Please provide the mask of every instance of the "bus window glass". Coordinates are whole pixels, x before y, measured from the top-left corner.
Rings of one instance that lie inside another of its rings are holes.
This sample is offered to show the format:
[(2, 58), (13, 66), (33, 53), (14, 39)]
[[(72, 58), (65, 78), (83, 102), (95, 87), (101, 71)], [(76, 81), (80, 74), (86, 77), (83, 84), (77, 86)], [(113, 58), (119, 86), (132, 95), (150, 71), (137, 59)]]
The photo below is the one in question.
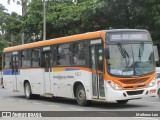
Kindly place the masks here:
[(11, 68), (11, 53), (5, 53), (5, 60), (4, 58), (5, 63), (4, 68)]
[(33, 49), (32, 52), (32, 67), (39, 67), (40, 65), (40, 49)]
[(52, 53), (52, 59), (53, 61), (52, 65), (55, 66), (56, 66), (56, 57), (57, 47), (55, 46), (53, 46)]
[(72, 60), (72, 64), (75, 65), (86, 65), (88, 62), (88, 42), (84, 41), (86, 42), (79, 42), (73, 43), (73, 49)]
[(154, 72), (154, 58), (152, 44), (140, 43), (136, 43), (138, 44), (118, 44), (110, 45), (109, 47), (110, 55), (110, 59), (108, 59), (108, 68), (111, 74), (118, 75), (128, 76), (131, 75), (136, 75), (138, 76), (148, 74)]
[(12, 52), (12, 67), (13, 69), (17, 69), (19, 66), (20, 68), (19, 63), (19, 56), (18, 55), (14, 55)]
[(22, 60), (22, 67), (25, 67), (23, 68), (28, 67), (26, 68), (30, 67), (31, 67), (31, 50), (24, 50), (26, 51), (22, 51), (22, 58), (21, 56)]
[(149, 73), (154, 72), (154, 55), (153, 48), (151, 44), (147, 44), (141, 43), (142, 44), (138, 44), (132, 45), (133, 51), (134, 60), (135, 72), (136, 75), (146, 74)]
[(67, 66), (71, 65), (71, 59), (70, 61), (71, 57), (71, 45), (69, 44), (62, 44), (64, 45), (59, 45), (58, 48), (57, 62), (57, 65), (63, 66)]
[(110, 55), (110, 59), (108, 61), (108, 65), (110, 73), (117, 75), (133, 75), (133, 65), (132, 67), (133, 62), (133, 58), (131, 49), (131, 45), (130, 44), (126, 45), (118, 44), (116, 45), (110, 45), (109, 49), (111, 54)]

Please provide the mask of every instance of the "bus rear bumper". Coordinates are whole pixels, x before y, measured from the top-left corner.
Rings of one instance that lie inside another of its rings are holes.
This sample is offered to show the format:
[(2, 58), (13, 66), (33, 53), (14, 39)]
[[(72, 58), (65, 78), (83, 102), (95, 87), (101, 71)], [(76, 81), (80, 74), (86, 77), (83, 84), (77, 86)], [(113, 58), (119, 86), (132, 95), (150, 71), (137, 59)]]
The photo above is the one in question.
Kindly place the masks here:
[(128, 100), (137, 99), (145, 97), (149, 97), (156, 96), (157, 91), (156, 86), (155, 86), (148, 88), (141, 89), (131, 90), (115, 90), (109, 86), (105, 88), (106, 94), (105, 93), (106, 97), (106, 100), (112, 102), (110, 101), (124, 100)]

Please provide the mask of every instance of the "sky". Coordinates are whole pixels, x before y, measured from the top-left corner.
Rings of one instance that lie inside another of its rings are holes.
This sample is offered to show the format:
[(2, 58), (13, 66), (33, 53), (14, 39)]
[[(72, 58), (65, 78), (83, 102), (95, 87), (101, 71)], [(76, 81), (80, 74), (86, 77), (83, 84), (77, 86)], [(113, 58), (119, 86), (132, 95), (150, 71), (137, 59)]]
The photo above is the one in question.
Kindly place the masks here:
[(17, 5), (16, 3), (12, 2), (12, 0), (11, 0), (10, 5), (7, 3), (7, 0), (0, 0), (0, 4), (2, 4), (4, 6), (6, 6), (4, 7), (9, 10), (7, 11), (8, 13), (15, 12), (20, 15), (22, 15), (22, 9), (21, 5)]

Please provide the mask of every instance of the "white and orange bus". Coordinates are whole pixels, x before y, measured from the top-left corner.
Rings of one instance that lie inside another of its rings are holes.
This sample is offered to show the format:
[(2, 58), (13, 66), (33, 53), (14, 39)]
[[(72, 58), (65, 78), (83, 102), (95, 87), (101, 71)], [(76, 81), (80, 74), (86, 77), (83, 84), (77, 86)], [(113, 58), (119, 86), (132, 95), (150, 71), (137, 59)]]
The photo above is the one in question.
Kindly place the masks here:
[(155, 67), (155, 63), (157, 51), (153, 45), (149, 32), (145, 30), (129, 29), (116, 29), (114, 30), (108, 30), (92, 32), (48, 40), (32, 43), (11, 47), (5, 48), (3, 51), (3, 83), (5, 88), (14, 91), (24, 91), (26, 98), (30, 99), (35, 95), (55, 97), (63, 97), (76, 99), (78, 104), (84, 106), (90, 101), (115, 101), (118, 103), (126, 103), (130, 100), (150, 96), (155, 96), (157, 91), (155, 78), (156, 76)]

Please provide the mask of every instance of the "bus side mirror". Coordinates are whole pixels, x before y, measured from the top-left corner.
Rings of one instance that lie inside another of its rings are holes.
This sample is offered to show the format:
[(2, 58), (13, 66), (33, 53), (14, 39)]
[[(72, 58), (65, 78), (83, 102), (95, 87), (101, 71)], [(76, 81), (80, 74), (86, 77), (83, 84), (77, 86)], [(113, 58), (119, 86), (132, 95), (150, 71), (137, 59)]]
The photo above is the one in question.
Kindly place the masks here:
[(109, 50), (109, 48), (105, 48), (104, 53), (104, 55), (106, 59), (110, 59)]
[(153, 46), (154, 51), (154, 55), (155, 61), (158, 61), (159, 60), (159, 56), (157, 46)]

